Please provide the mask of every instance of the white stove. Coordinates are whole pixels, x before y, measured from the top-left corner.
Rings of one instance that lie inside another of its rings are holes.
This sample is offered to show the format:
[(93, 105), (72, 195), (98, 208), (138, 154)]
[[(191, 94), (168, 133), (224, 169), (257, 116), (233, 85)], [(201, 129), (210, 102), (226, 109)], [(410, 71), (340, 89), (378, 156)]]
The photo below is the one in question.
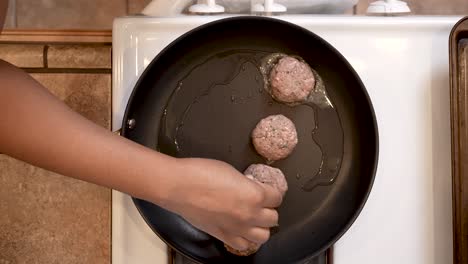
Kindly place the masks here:
[[(370, 264), (452, 264), (452, 217), (450, 153), (449, 74), (448, 53), (448, 42), (450, 30), (461, 17), (369, 17), (286, 15), (278, 17), (311, 30), (329, 42), (345, 56), (355, 69), (365, 84), (375, 108), (379, 130), (380, 146), (379, 165), (373, 189), (361, 214), (351, 228), (334, 246), (333, 262), (339, 264), (365, 263)], [(220, 16), (180, 16), (169, 18), (129, 17), (115, 19), (113, 31), (113, 130), (120, 128), (128, 97), (140, 75), (153, 58), (169, 43), (182, 34), (200, 25), (224, 17)], [(112, 207), (112, 264), (142, 263), (168, 263), (167, 247), (148, 227), (135, 208), (129, 196), (113, 190)]]

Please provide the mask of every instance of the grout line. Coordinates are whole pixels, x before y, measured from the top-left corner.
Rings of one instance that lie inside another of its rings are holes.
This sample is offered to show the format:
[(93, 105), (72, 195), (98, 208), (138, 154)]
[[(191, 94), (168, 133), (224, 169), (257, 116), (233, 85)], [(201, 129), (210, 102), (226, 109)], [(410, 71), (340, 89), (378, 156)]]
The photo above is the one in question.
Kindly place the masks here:
[(0, 46), (3, 44), (7, 44), (28, 45), (39, 45), (60, 46), (76, 46), (97, 47), (112, 47), (112, 43), (104, 42), (100, 43), (96, 42), (77, 42), (73, 41), (69, 42), (65, 41), (56, 42), (50, 41), (52, 42), (42, 41), (20, 41), (22, 40), (12, 41), (0, 40)]
[(47, 45), (44, 46), (43, 55), (43, 66), (44, 68), (48, 68), (48, 52), (49, 46)]
[(96, 47), (100, 47), (104, 46), (107, 47), (111, 47), (113, 43), (109, 42), (87, 42), (65, 41), (61, 41), (57, 42), (51, 41), (50, 42), (46, 41), (26, 41), (18, 40), (14, 41), (4, 40), (0, 40), (0, 45), (3, 44), (13, 44), (24, 45), (22, 44), (30, 45), (28, 44), (36, 45), (40, 45), (59, 46), (57, 45), (66, 46), (79, 46)]
[(97, 68), (20, 68), (29, 73), (54, 73), (73, 74), (110, 74), (112, 73), (111, 69)]

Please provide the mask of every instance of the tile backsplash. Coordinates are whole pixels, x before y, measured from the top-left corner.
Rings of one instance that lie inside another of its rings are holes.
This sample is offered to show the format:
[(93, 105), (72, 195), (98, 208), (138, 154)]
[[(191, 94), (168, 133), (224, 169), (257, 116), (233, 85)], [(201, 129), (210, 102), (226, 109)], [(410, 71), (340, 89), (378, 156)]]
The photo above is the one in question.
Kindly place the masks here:
[(111, 69), (111, 46), (101, 45), (49, 45), (46, 54), (49, 68), (70, 68), (74, 69), (79, 68), (79, 69), (88, 68), (107, 69)]
[(127, 12), (127, 0), (34, 0), (16, 0), (16, 19), (18, 28), (41, 28), (56, 29), (60, 28), (67, 29), (75, 29), (79, 28), (94, 29), (107, 29), (111, 27), (113, 18), (119, 16), (124, 16)]
[[(86, 263), (107, 264), (111, 263), (111, 190), (100, 186), (60, 175), (28, 164), (5, 155), (0, 155), (0, 264), (33, 263), (58, 263), (77, 264)], [(87, 34), (57, 33), (53, 37), (56, 43), (46, 40), (51, 38), (51, 31), (44, 33), (32, 32), (14, 36), (7, 41), (0, 39), (0, 59), (8, 61), (24, 70), (72, 109), (98, 125), (110, 130), (111, 106), (111, 53), (110, 32), (104, 32), (99, 35), (95, 32)], [(71, 38), (89, 39), (91, 43), (66, 42)], [(38, 36), (45, 41), (37, 41)]]
[[(25, 28), (54, 29), (111, 29), (113, 18), (120, 16), (137, 14), (152, 0), (43, 0), (8, 0), (10, 4), (9, 13), (6, 20), (5, 28), (17, 28), (21, 29)], [(468, 0), (406, 0), (415, 15), (468, 15)], [(368, 4), (374, 0), (360, 0), (358, 4), (346, 14), (352, 14), (361, 15), (365, 14)]]
[(1, 44), (0, 49), (0, 58), (18, 67), (27, 68), (40, 68), (44, 67), (44, 50), (45, 46), (41, 44), (9, 44)]
[(4, 155), (0, 155), (0, 212), (0, 263), (4, 264), (29, 263), (65, 263), (69, 264), (92, 263), (106, 264), (110, 262), (110, 193), (108, 189), (66, 177), (38, 168)]

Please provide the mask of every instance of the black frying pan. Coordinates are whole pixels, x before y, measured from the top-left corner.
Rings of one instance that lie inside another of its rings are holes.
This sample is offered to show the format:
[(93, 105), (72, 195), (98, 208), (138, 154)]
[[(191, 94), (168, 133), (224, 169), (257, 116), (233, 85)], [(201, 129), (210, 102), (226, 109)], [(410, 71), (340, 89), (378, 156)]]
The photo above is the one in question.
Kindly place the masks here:
[[(326, 250), (348, 229), (360, 212), (371, 189), (377, 165), (378, 147), (377, 127), (372, 106), (364, 86), (356, 73), (340, 53), (320, 37), (298, 26), (276, 19), (261, 17), (236, 17), (216, 21), (197, 28), (180, 37), (164, 49), (150, 64), (140, 78), (129, 101), (124, 118), (122, 135), (145, 146), (178, 157), (202, 157), (224, 160), (243, 172), (250, 163), (265, 162), (255, 151), (250, 142), (250, 132), (260, 119), (271, 114), (281, 113), (293, 120), (297, 127), (300, 143), (290, 157), (272, 165), (282, 169), (288, 180), (289, 190), (279, 211), (280, 216), (279, 229), (275, 230), (271, 238), (254, 256), (239, 258), (228, 253), (221, 242), (196, 229), (180, 217), (146, 201), (134, 199), (135, 205), (152, 230), (173, 248), (188, 257), (202, 263), (254, 263), (271, 264), (300, 263)], [(276, 52), (300, 56), (318, 73), (327, 89), (334, 108), (319, 109), (313, 106), (304, 105), (292, 107), (275, 102), (263, 89), (263, 81), (258, 66), (263, 57)], [(127, 125), (132, 118), (135, 122), (131, 126)]]

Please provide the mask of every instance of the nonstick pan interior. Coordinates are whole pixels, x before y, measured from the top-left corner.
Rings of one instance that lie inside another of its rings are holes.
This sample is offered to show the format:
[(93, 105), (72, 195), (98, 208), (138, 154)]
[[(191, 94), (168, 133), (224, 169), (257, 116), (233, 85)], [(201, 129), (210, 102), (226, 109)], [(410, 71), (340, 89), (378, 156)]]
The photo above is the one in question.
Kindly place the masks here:
[[(253, 256), (240, 258), (226, 252), (222, 243), (193, 227), (180, 217), (146, 201), (134, 199), (135, 204), (146, 221), (155, 232), (172, 247), (187, 256), (202, 263), (298, 263), (323, 251), (333, 244), (349, 227), (358, 215), (366, 200), (371, 188), (377, 164), (378, 146), (377, 129), (372, 106), (362, 82), (346, 60), (331, 46), (313, 33), (294, 25), (276, 19), (256, 17), (237, 17), (214, 22), (196, 29), (176, 40), (158, 55), (148, 67), (137, 84), (129, 102), (124, 120), (134, 119), (136, 126), (131, 129), (124, 127), (122, 135), (146, 146), (174, 156), (214, 158), (228, 162), (242, 172), (251, 163), (266, 163), (255, 151), (250, 142), (250, 133), (259, 120), (271, 114), (282, 114), (293, 120), (297, 127), (299, 139), (298, 147), (288, 159), (276, 162), (272, 166), (282, 169), (288, 180), (289, 190), (279, 211), (280, 217), (279, 228), (267, 243)], [(275, 102), (263, 88), (263, 79), (258, 67), (259, 62), (266, 55), (277, 52), (300, 56), (321, 76), (335, 109), (322, 110), (306, 105), (291, 107)], [(336, 177), (314, 181), (314, 177), (323, 167), (323, 161), (336, 160)], [(334, 154), (324, 158), (324, 149)]]

